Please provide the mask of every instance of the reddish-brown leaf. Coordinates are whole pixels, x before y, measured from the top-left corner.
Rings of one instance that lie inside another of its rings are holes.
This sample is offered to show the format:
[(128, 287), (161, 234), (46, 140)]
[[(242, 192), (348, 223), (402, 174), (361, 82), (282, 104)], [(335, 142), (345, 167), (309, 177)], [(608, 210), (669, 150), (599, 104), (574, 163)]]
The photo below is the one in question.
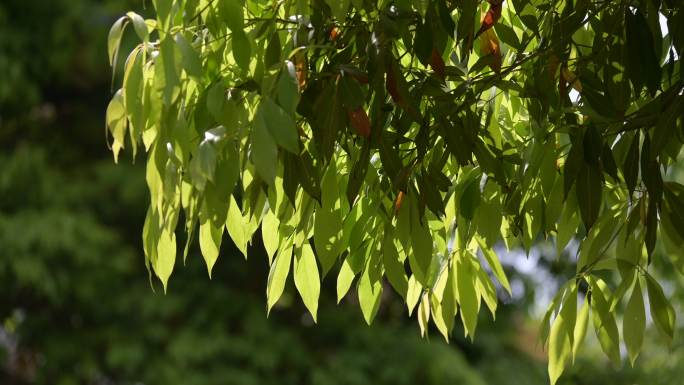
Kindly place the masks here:
[(445, 64), (441, 56), (437, 50), (433, 48), (430, 60), (430, 64), (433, 70), (438, 76), (440, 79), (445, 80)]
[(350, 121), (352, 126), (360, 136), (367, 138), (369, 137), (371, 132), (371, 128), (370, 121), (366, 112), (363, 108), (364, 107), (360, 107), (352, 111), (351, 109), (347, 110), (348, 117)]
[(580, 81), (577, 75), (567, 68), (567, 66), (563, 66), (561, 70), (562, 76), (563, 79), (573, 87), (576, 91), (581, 93), (582, 91), (582, 86)]
[(481, 54), (484, 56), (488, 55), (492, 55), (492, 59), (489, 63), (490, 68), (497, 73), (501, 71), (502, 60), (499, 41), (497, 35), (492, 29), (487, 29), (489, 30), (484, 31), (480, 37)]
[(404, 191), (402, 191), (400, 190), (395, 200), (395, 215), (398, 213), (401, 207), (405, 195)]
[(386, 83), (386, 88), (388, 92), (391, 96), (393, 100), (396, 104), (403, 105), (404, 102), (400, 95), (398, 91), (397, 84), (396, 75), (392, 66), (388, 66), (387, 70)]
[(558, 57), (554, 53), (550, 54), (547, 63), (547, 69), (551, 80), (555, 80), (556, 74), (560, 65), (560, 61)]
[(302, 52), (297, 52), (294, 57), (296, 76), (299, 86), (299, 90), (304, 90), (307, 82), (307, 62), (305, 54)]
[(340, 31), (337, 27), (333, 26), (330, 30), (329, 34), (330, 38), (333, 42), (337, 40), (338, 36), (339, 38)]
[(481, 27), (477, 35), (480, 35), (487, 30), (493, 27), (500, 18), (502, 14), (502, 1), (497, 4), (490, 0), (490, 7), (488, 11), (482, 19)]

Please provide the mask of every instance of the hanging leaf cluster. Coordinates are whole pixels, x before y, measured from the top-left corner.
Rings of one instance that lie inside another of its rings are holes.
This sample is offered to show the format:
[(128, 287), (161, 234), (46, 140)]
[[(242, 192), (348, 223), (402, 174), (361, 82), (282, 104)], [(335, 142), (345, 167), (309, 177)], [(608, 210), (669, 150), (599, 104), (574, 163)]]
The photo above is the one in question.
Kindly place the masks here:
[[(647, 292), (651, 319), (671, 340), (676, 316), (661, 287), (648, 270), (657, 244), (664, 244), (675, 265), (684, 270), (684, 186), (669, 172), (679, 158), (684, 140), (684, 105), (681, 60), (684, 48), (684, 10), (676, 0), (605, 1), (573, 0), (395, 0), (152, 0), (156, 18), (146, 19), (131, 11), (114, 24), (109, 35), (109, 57), (113, 67), (123, 57), (118, 47), (128, 25), (141, 41), (124, 59), (122, 82), (106, 110), (115, 161), (123, 148), (146, 153), (150, 204), (142, 234), (147, 268), (166, 286), (178, 257), (177, 229), (184, 234), (183, 260), (194, 243), (198, 243), (210, 275), (226, 232), (246, 258), (255, 232), (260, 231), (270, 264), (266, 293), (269, 312), (279, 299), (290, 276), (315, 321), (322, 278), (336, 280), (338, 301), (354, 290), (365, 320), (370, 323), (377, 314), (386, 279), (415, 315), (424, 334), (431, 322), (448, 339), (458, 316), (468, 336), (474, 338), (480, 307), (496, 313), (498, 288), (512, 290), (493, 246), (530, 249), (539, 239), (553, 239), (560, 254), (574, 237), (579, 243), (576, 276), (559, 291), (544, 319), (541, 336), (549, 351), (549, 374), (553, 384), (572, 360), (591, 324), (607, 356), (620, 362), (620, 339), (614, 311), (626, 299), (622, 335), (632, 363), (642, 344), (646, 315), (643, 294)], [(620, 274), (621, 284), (612, 290), (598, 273), (607, 269)]]

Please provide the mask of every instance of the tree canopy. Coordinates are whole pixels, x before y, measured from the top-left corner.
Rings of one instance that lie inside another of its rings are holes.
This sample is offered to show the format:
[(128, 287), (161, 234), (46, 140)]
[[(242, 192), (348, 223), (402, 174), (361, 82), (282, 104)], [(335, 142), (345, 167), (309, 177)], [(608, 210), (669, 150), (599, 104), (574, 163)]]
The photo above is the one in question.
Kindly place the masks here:
[[(154, 19), (129, 12), (114, 23), (108, 38), (110, 63), (116, 68), (122, 35), (129, 24), (141, 41), (125, 58), (121, 83), (107, 109), (107, 125), (115, 161), (126, 144), (134, 157), (141, 147), (147, 155), (146, 178), (151, 198), (142, 237), (148, 269), (166, 286), (176, 262), (178, 244), (184, 244), (183, 260), (196, 239), (211, 275), (225, 231), (245, 256), (254, 233), (260, 231), (270, 264), (266, 293), (268, 312), (279, 299), (289, 275), (315, 321), (322, 278), (336, 279), (338, 302), (355, 286), (362, 314), (369, 324), (377, 312), (385, 278), (415, 315), (424, 334), (430, 322), (448, 339), (458, 315), (468, 336), (473, 339), (481, 306), (495, 314), (498, 288), (511, 289), (496, 252), (502, 248), (530, 250), (538, 241), (553, 240), (560, 256), (576, 259), (577, 273), (557, 292), (542, 323), (541, 342), (548, 345), (549, 375), (553, 384), (574, 358), (591, 323), (606, 355), (616, 362), (621, 360), (616, 308), (625, 303), (621, 337), (633, 364), (642, 344), (647, 312), (663, 335), (672, 340), (676, 313), (649, 267), (655, 258), (670, 258), (677, 268), (684, 271), (684, 187), (678, 165), (684, 137), (684, 82), (681, 77), (681, 58), (684, 48), (684, 11), (678, 1), (500, 0), (423, 1), (316, 0), (153, 0)], [(618, 286), (607, 285), (607, 274), (619, 275)]]

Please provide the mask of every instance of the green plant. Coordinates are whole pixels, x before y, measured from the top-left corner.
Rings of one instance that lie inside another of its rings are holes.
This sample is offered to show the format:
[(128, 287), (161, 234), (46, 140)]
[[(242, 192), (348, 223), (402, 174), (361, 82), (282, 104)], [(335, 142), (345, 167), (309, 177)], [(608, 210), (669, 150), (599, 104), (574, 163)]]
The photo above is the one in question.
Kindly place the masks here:
[[(684, 12), (677, 1), (499, 0), (349, 1), (155, 0), (156, 19), (147, 19), (130, 12), (115, 23), (109, 35), (110, 62), (116, 64), (124, 26), (131, 24), (141, 42), (127, 57), (121, 86), (108, 106), (107, 117), (115, 160), (127, 142), (134, 156), (140, 146), (148, 153), (146, 177), (151, 199), (143, 234), (146, 263), (166, 288), (177, 254), (176, 230), (181, 217), (187, 238), (183, 259), (196, 237), (211, 276), (225, 230), (245, 256), (254, 231), (261, 230), (270, 265), (267, 294), (268, 309), (278, 301), (289, 273), (315, 321), (321, 280), (336, 266), (339, 301), (355, 282), (363, 315), (369, 324), (377, 313), (384, 276), (414, 312), (423, 333), (431, 320), (447, 339), (459, 313), (467, 335), (474, 337), (482, 302), (493, 314), (497, 306), (496, 288), (486, 269), (510, 292), (509, 284), (492, 246), (499, 242), (529, 250), (538, 238), (554, 237), (559, 255), (574, 236), (580, 241), (576, 274), (562, 287), (550, 305), (542, 326), (542, 340), (549, 345), (549, 374), (554, 384), (576, 353), (591, 322), (605, 353), (615, 362), (621, 361), (615, 307), (627, 295), (623, 337), (632, 363), (641, 349), (646, 315), (643, 294), (648, 293), (651, 317), (665, 336), (672, 340), (676, 314), (650, 270), (658, 238), (673, 246), (667, 254), (681, 267), (684, 238), (684, 186), (671, 177), (683, 140), (681, 58), (684, 47)], [(606, 270), (619, 273), (619, 283), (613, 291), (604, 280)], [(661, 35), (661, 18), (669, 33)]]

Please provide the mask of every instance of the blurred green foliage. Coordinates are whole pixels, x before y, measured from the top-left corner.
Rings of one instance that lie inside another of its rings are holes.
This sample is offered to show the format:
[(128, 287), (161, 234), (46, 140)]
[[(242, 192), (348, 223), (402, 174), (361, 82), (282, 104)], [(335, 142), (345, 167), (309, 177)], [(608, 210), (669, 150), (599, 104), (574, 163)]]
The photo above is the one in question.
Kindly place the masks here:
[(129, 182), (143, 180), (138, 167), (114, 166), (107, 161), (71, 173), (52, 167), (43, 151), (23, 148), (0, 160), (0, 196), (5, 198), (1, 204), (0, 239), (5, 257), (0, 262), (3, 315), (19, 341), (18, 362), (5, 368), (7, 376), (16, 376), (30, 382), (51, 384), (127, 382), (140, 381), (151, 384), (287, 384), (446, 383), (485, 384), (482, 378), (466, 361), (461, 353), (438, 340), (428, 344), (404, 324), (366, 327), (354, 307), (328, 307), (322, 312), (320, 329), (313, 326), (301, 307), (293, 306), (274, 312), (270, 320), (265, 317), (263, 294), (266, 259), (264, 255), (244, 263), (233, 248), (226, 250), (212, 281), (208, 281), (199, 255), (192, 256), (167, 295), (151, 292), (136, 241), (126, 239), (125, 228), (139, 226), (146, 192), (143, 185)]
[[(226, 241), (210, 282), (200, 255), (192, 254), (171, 283), (167, 296), (151, 289), (144, 266), (140, 236), (147, 199), (142, 167), (138, 164), (113, 165), (105, 144), (103, 116), (110, 88), (105, 47), (107, 29), (122, 10), (141, 7), (140, 1), (110, 0), (3, 0), (0, 4), (0, 278), (0, 384), (394, 384), (547, 384), (546, 369), (537, 342), (534, 314), (536, 275), (510, 272), (521, 285), (522, 295), (501, 308), (494, 323), (489, 314), (483, 314), (475, 344), (458, 337), (447, 346), (434, 330), (429, 341), (420, 339), (414, 322), (407, 319), (402, 302), (391, 296), (385, 297), (377, 323), (367, 328), (356, 305), (334, 305), (334, 281), (325, 280), (318, 325), (313, 325), (303, 306), (294, 297), (292, 281), (278, 307), (266, 319), (264, 290), (268, 267), (258, 239), (246, 263)], [(561, 384), (677, 384), (684, 375), (684, 358), (677, 345), (664, 350), (656, 332), (651, 331), (636, 369), (613, 369), (592, 341)], [(575, 269), (565, 261), (543, 257), (540, 269), (562, 279)], [(672, 275), (668, 291), (678, 293), (674, 300), (679, 310), (684, 298), (680, 276)]]

